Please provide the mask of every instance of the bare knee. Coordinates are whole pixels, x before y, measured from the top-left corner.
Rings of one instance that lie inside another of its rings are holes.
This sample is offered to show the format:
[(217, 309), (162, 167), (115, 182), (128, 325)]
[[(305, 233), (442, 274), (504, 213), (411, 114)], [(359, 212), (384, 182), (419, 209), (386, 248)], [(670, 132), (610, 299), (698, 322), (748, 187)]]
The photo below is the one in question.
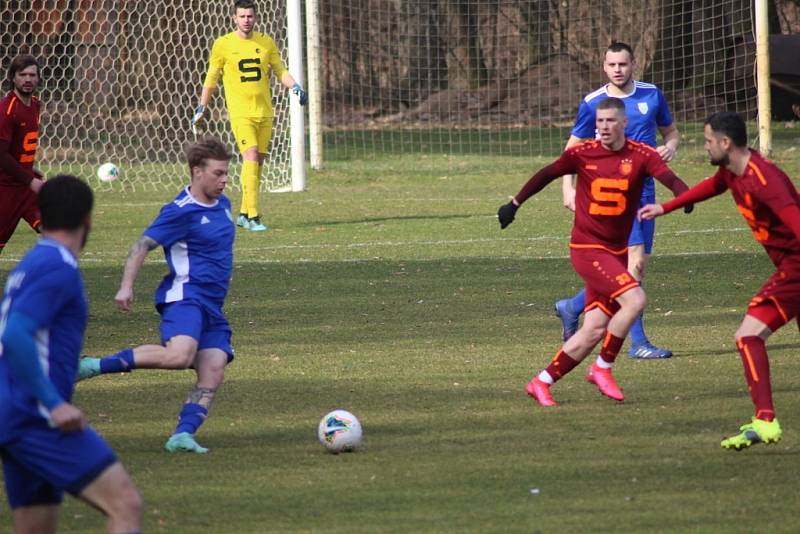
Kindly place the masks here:
[(167, 360), (170, 364), (170, 368), (181, 369), (187, 369), (191, 367), (194, 362), (196, 351), (180, 347), (167, 347)]

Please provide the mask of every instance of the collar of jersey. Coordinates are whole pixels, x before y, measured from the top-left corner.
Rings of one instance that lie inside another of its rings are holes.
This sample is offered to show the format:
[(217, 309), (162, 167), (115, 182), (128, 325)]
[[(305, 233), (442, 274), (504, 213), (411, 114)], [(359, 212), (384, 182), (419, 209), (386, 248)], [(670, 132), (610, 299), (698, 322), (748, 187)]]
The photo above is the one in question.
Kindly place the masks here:
[(58, 241), (54, 239), (47, 237), (42, 236), (39, 240), (39, 244), (44, 246), (48, 246), (57, 248), (62, 251), (66, 251), (71, 257), (77, 259), (74, 253), (67, 247)]
[(215, 199), (213, 203), (209, 204), (204, 203), (199, 201), (196, 197), (193, 196), (190, 190), (190, 186), (186, 186), (185, 190), (187, 194), (191, 197), (193, 202), (198, 205), (209, 208), (214, 207), (219, 204), (219, 199)]
[(634, 95), (637, 91), (636, 80), (632, 80), (634, 89), (632, 92), (626, 95), (622, 96), (613, 96), (609, 94), (608, 90), (608, 86), (612, 84), (610, 82), (605, 85), (605, 92), (607, 96), (615, 98), (623, 99), (628, 98)]

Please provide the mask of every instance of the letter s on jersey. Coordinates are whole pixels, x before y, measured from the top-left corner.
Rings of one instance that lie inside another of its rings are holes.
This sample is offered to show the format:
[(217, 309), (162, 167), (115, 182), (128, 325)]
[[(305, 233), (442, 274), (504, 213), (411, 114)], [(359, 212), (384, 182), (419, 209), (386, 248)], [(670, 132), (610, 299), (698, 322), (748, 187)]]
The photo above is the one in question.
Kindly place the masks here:
[(38, 147), (38, 131), (34, 131), (32, 132), (28, 132), (23, 139), (22, 143), (22, 147), (25, 152), (20, 155), (20, 163), (29, 163), (34, 161), (36, 151)]
[[(601, 178), (597, 178), (592, 182), (591, 187), (592, 202), (589, 207), (589, 213), (593, 215), (601, 215), (614, 216), (622, 214), (625, 210), (627, 206), (627, 200), (625, 196), (622, 192), (628, 190), (629, 186), (629, 179)], [(600, 204), (597, 202), (603, 202), (604, 204)]]
[[(261, 80), (262, 75), (260, 67), (261, 62), (260, 58), (251, 58), (249, 59), (241, 59), (238, 63), (239, 70), (243, 74), (240, 78), (240, 82), (256, 82)], [(247, 76), (248, 73), (252, 76)]]

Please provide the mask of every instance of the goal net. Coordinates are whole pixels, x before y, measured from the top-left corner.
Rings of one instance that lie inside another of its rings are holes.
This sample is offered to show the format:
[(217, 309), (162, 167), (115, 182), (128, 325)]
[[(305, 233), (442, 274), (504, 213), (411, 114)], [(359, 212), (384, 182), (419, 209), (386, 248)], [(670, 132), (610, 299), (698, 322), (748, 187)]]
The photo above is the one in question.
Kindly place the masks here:
[[(19, 53), (32, 53), (43, 65), (43, 80), (39, 93), (43, 106), (37, 165), (47, 174), (68, 171), (90, 180), (97, 188), (152, 189), (174, 189), (186, 183), (188, 174), (184, 161), (184, 146), (195, 138), (190, 129), (190, 119), (199, 96), (213, 39), (233, 30), (231, 1), (175, 2), (163, 0), (29, 0), (0, 3), (0, 51), (4, 75), (11, 59)], [(271, 80), (275, 114), (272, 139), (262, 179), (262, 189), (281, 190), (290, 185), (289, 95), (273, 75)], [(255, 29), (272, 36), (286, 59), (285, 1), (257, 1), (259, 21)], [(237, 153), (220, 90), (210, 104), (207, 134), (219, 136)], [(96, 167), (109, 160), (121, 167), (121, 179), (112, 184), (101, 184), (94, 174)], [(232, 169), (231, 186), (239, 188), (238, 158)]]
[[(632, 45), (638, 64), (635, 78), (656, 84), (664, 91), (680, 131), (694, 133), (710, 112), (732, 108), (753, 120), (756, 114), (755, 50), (750, 0), (605, 0), (557, 1), (547, 0), (341, 0), (320, 3), (321, 72), (324, 88), (324, 134), (326, 158), (347, 157), (362, 154), (411, 151), (524, 155), (551, 154), (562, 151), (582, 97), (607, 81), (602, 70), (603, 53), (612, 40), (622, 41)], [(685, 148), (691, 148), (692, 137), (686, 136)]]

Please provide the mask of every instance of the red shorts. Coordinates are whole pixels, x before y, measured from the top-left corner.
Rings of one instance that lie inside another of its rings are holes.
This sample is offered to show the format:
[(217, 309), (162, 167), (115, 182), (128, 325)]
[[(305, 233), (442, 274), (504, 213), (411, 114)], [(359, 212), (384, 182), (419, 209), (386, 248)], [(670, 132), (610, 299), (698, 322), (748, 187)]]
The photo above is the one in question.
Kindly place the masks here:
[(771, 276), (750, 301), (747, 313), (757, 318), (766, 324), (773, 332), (800, 314), (800, 255), (791, 255), (783, 258), (778, 266), (777, 271)]
[(571, 260), (575, 270), (584, 281), (586, 285), (585, 303), (585, 312), (599, 306), (608, 316), (612, 316), (621, 307), (615, 300), (620, 294), (640, 285), (627, 270), (627, 250), (617, 255), (606, 249), (590, 247), (578, 247), (571, 246), (570, 251)]
[(40, 215), (37, 202), (37, 195), (27, 186), (16, 186), (0, 185), (0, 250), (3, 248), (13, 234), (20, 220), (24, 219), (33, 229), (38, 231), (38, 227), (40, 223)]

